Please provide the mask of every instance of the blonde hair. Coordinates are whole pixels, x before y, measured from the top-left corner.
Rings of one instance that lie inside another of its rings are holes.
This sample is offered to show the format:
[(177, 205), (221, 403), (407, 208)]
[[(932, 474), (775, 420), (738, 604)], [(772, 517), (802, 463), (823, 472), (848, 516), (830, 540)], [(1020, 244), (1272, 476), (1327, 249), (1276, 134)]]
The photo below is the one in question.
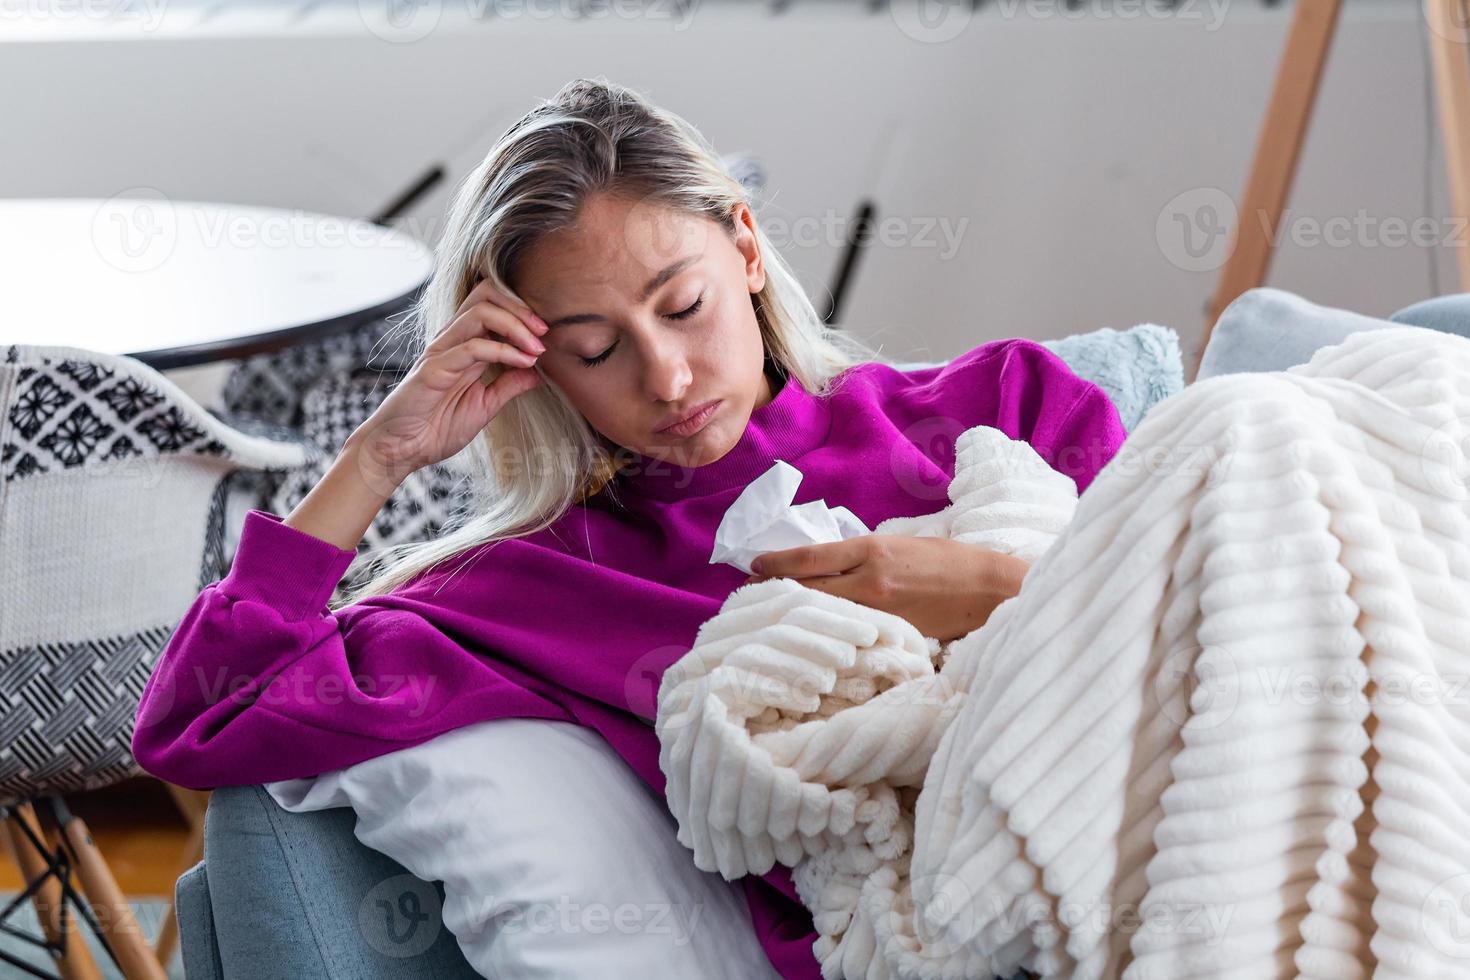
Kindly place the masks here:
[[(601, 193), (623, 195), (717, 222), (733, 235), (738, 204), (750, 204), (745, 187), (730, 174), (704, 137), (681, 117), (655, 106), (632, 90), (601, 79), (577, 78), (515, 123), (457, 188), (437, 250), (431, 278), (403, 324), (419, 352), (446, 326), (472, 288), (485, 276), (509, 293), (515, 261), (541, 236), (574, 225), (588, 196)], [(533, 533), (559, 520), (568, 509), (602, 487), (619, 469), (619, 449), (594, 430), (544, 374), (541, 384), (511, 400), (458, 456), (470, 475), (464, 519), (432, 540), (395, 545), (372, 554), (373, 573), (345, 594), (337, 607), (386, 592), (470, 548)], [(830, 394), (833, 380), (855, 363), (884, 360), (870, 346), (823, 323), (795, 276), (756, 222), (756, 234), (767, 278), (763, 289), (751, 295), (768, 362), (822, 398)], [(487, 381), (506, 369), (497, 365), (487, 370)]]

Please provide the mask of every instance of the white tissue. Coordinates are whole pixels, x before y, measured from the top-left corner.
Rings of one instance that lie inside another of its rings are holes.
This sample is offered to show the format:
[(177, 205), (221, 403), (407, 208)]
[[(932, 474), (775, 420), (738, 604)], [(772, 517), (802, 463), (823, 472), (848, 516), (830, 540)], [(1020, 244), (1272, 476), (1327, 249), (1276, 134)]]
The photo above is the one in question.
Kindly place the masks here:
[(845, 506), (829, 508), (823, 499), (792, 506), (791, 502), (803, 477), (799, 470), (785, 461), (777, 461), (769, 470), (746, 487), (724, 515), (715, 533), (715, 541), (710, 563), (725, 562), (751, 574), (751, 561), (762, 553), (810, 544), (835, 542), (872, 532), (863, 522)]

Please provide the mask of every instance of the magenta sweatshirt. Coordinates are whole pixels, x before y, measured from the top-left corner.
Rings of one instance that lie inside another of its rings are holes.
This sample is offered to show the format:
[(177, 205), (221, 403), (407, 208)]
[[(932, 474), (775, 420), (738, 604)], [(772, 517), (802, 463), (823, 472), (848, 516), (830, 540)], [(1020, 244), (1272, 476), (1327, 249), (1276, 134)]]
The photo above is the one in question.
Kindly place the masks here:
[[(889, 517), (930, 514), (945, 507), (958, 434), (982, 423), (1029, 442), (1052, 467), (1074, 479), (1080, 492), (1115, 454), (1126, 435), (1108, 396), (1038, 342), (1012, 338), (982, 344), (941, 367), (906, 372), (872, 361), (848, 369), (825, 400), (788, 377), (769, 403), (755, 410), (738, 444), (713, 464), (687, 469), (644, 457), (547, 529), (524, 537), (473, 548), (393, 590), (332, 612), (326, 604), (355, 554), (289, 526), (268, 511), (249, 511), (229, 574), (200, 591), (162, 653), (140, 702), (131, 748), (143, 769), (171, 783), (201, 789), (317, 775), (417, 744), (464, 725), (501, 717), (541, 717), (595, 728), (660, 796), (665, 788), (652, 721), (662, 671), (692, 647), (698, 629), (747, 578), (735, 566), (709, 563), (715, 528), (741, 489), (781, 458), (804, 473), (794, 503), (819, 499), (849, 508), (871, 528)], [(819, 979), (811, 917), (798, 900), (787, 868), (779, 865), (763, 876), (742, 879), (758, 935), (774, 966), (784, 978)]]

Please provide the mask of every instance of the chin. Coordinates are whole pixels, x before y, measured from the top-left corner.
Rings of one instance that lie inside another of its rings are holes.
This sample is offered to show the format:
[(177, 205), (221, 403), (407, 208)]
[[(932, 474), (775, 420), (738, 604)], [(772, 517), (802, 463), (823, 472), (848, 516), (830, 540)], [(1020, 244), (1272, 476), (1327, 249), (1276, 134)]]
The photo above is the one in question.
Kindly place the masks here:
[(717, 443), (718, 448), (710, 451), (699, 465), (703, 465), (716, 461), (733, 450), (739, 440), (738, 434), (732, 437), (727, 437), (722, 434)]

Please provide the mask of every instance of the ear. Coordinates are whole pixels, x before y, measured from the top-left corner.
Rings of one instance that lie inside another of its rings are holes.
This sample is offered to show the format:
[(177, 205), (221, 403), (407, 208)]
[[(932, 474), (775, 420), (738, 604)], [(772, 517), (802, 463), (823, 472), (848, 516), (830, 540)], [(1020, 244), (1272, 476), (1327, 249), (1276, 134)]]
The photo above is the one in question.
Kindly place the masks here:
[(751, 293), (758, 293), (765, 287), (766, 277), (753, 213), (746, 203), (742, 202), (737, 205), (734, 213), (735, 235), (735, 245), (745, 259), (745, 268), (748, 288)]

